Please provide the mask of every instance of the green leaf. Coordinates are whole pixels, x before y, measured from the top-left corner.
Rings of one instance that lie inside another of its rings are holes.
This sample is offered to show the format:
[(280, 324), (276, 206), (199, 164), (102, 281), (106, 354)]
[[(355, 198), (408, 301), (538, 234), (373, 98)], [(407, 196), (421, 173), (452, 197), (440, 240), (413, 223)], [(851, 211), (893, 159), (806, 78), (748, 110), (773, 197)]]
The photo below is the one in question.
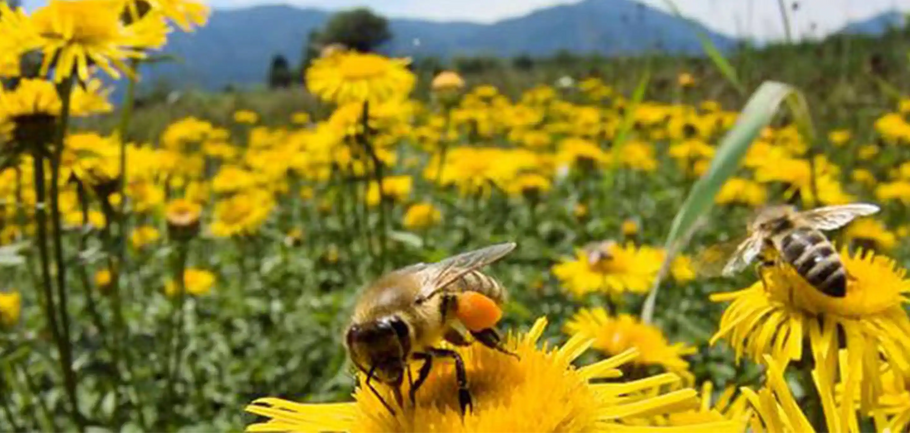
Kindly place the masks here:
[(680, 210), (675, 217), (665, 244), (667, 254), (653, 289), (644, 304), (642, 315), (643, 320), (650, 323), (653, 317), (653, 310), (660, 281), (667, 271), (676, 251), (682, 248), (684, 242), (691, 234), (698, 219), (707, 214), (713, 205), (715, 197), (725, 182), (732, 176), (749, 147), (765, 127), (770, 124), (782, 103), (787, 102), (799, 131), (810, 145), (815, 141), (814, 129), (805, 99), (801, 93), (793, 87), (783, 83), (769, 81), (762, 84), (750, 98), (733, 127), (724, 137), (707, 171), (694, 185)]
[(398, 231), (390, 231), (388, 235), (389, 239), (401, 243), (405, 244), (418, 249), (423, 247), (423, 241), (420, 236), (410, 232)]

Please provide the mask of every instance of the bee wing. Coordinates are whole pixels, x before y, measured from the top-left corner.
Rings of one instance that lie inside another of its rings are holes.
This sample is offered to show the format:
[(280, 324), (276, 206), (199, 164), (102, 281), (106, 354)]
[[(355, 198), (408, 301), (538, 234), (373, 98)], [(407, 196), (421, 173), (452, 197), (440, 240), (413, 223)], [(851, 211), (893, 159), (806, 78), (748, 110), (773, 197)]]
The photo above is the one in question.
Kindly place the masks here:
[(416, 298), (416, 302), (420, 303), (431, 297), (466, 274), (470, 272), (495, 262), (513, 251), (516, 246), (515, 242), (507, 242), (460, 254), (426, 266), (421, 272), (424, 278), (421, 289)]
[(739, 246), (746, 239), (741, 237), (739, 238), (711, 245), (697, 252), (693, 258), (692, 265), (697, 275), (701, 277), (710, 278), (719, 277), (723, 275), (723, 270)]
[(875, 205), (862, 203), (857, 203), (853, 204), (841, 205), (823, 207), (799, 213), (800, 218), (813, 227), (820, 230), (833, 230), (842, 227), (857, 217), (871, 215), (879, 211), (879, 207)]
[(723, 269), (722, 275), (728, 277), (740, 271), (750, 264), (761, 251), (762, 243), (762, 238), (756, 235), (752, 235), (739, 244), (736, 250)]

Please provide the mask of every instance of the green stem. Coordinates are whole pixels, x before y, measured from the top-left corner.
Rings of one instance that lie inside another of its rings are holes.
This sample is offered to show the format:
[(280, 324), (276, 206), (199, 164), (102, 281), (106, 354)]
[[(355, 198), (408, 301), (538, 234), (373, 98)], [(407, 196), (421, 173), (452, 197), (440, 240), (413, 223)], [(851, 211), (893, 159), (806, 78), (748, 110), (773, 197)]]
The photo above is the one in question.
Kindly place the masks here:
[[(103, 346), (108, 349), (106, 328), (98, 311), (94, 296), (92, 283), (91, 285), (86, 266), (79, 266), (77, 270), (78, 271), (85, 291), (86, 301), (86, 307), (93, 322), (99, 333), (101, 341)], [(89, 200), (84, 186), (81, 182), (77, 181), (77, 194), (81, 205), (82, 223), (83, 228), (89, 226)], [(79, 252), (87, 251), (88, 247), (88, 239), (90, 232), (84, 229), (79, 239)]]
[[(166, 376), (165, 395), (165, 415), (162, 419), (167, 420), (173, 412), (174, 403), (175, 384), (178, 373), (181, 349), (180, 336), (182, 332), (185, 295), (185, 273), (188, 254), (188, 244), (184, 241), (178, 241), (176, 258), (172, 265), (174, 276), (174, 282), (177, 291), (172, 298), (172, 307), (167, 336), (167, 354), (164, 360)], [(170, 359), (174, 358), (173, 367)]]
[[(128, 80), (125, 98), (121, 110), (121, 115), (118, 126), (117, 133), (120, 144), (119, 166), (120, 178), (118, 185), (120, 200), (118, 218), (117, 218), (120, 243), (117, 253), (118, 261), (125, 285), (129, 283), (129, 278), (127, 262), (127, 247), (129, 216), (127, 209), (127, 198), (125, 193), (127, 182), (127, 133), (135, 101), (136, 85), (136, 76), (131, 76)], [(132, 70), (136, 71), (139, 63), (139, 59), (133, 59), (130, 66)]]
[(387, 215), (388, 205), (385, 194), (383, 181), (384, 179), (384, 165), (373, 147), (370, 139), (369, 118), (369, 104), (366, 100), (363, 105), (361, 122), (363, 131), (358, 136), (359, 140), (372, 161), (373, 165), (375, 179), (377, 183), (379, 199), (379, 226), (380, 224), (379, 236), (380, 254), (377, 262), (380, 270), (384, 270), (387, 251)]

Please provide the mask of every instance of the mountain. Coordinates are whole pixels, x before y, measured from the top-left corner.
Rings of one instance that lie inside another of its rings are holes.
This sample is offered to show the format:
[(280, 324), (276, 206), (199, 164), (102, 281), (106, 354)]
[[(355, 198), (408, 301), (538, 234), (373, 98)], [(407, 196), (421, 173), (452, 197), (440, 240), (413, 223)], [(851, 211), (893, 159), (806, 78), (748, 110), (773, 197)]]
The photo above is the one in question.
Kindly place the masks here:
[(895, 11), (890, 11), (875, 16), (866, 20), (849, 23), (836, 33), (847, 34), (881, 35), (890, 28), (905, 26), (906, 14)]
[[(703, 27), (630, 0), (588, 0), (578, 3), (541, 9), (525, 16), (484, 24), (461, 22), (438, 22), (403, 19), (390, 19), (390, 27), (394, 37), (382, 50), (388, 54), (413, 57), (436, 56), (446, 59), (453, 56), (483, 54), (508, 57), (517, 55), (546, 56), (561, 50), (608, 55), (631, 54), (657, 49), (678, 53), (699, 53), (701, 49), (696, 32), (703, 32), (722, 49), (733, 47), (733, 40)], [(325, 23), (331, 14), (324, 11), (279, 5), (233, 10), (215, 10), (207, 26), (190, 33), (173, 33), (166, 52), (183, 59), (179, 63), (157, 65), (146, 72), (146, 83), (162, 78), (187, 85), (200, 85), (209, 89), (218, 89), (229, 84), (250, 85), (264, 82), (271, 56), (282, 53), (292, 64), (299, 64), (307, 34)]]

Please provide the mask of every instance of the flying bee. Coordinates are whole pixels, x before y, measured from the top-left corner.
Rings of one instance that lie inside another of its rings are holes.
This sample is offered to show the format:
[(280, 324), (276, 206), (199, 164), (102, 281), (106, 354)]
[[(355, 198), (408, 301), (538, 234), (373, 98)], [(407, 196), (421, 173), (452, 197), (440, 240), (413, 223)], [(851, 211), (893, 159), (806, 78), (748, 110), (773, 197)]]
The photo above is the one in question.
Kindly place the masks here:
[[(501, 317), (501, 306), (506, 300), (507, 292), (499, 282), (478, 270), (483, 267), (499, 260), (516, 248), (516, 243), (503, 243), (454, 256), (433, 264), (418, 263), (386, 274), (367, 287), (358, 300), (351, 323), (347, 329), (345, 339), (350, 358), (356, 367), (366, 375), (365, 384), (391, 413), (396, 413), (371, 384), (374, 379), (389, 385), (395, 393), (398, 404), (402, 405), (401, 388), (406, 374), (409, 382), (409, 397), (413, 404), (417, 391), (429, 375), (434, 358), (449, 358), (454, 359), (459, 403), (462, 414), (472, 406), (464, 363), (457, 351), (435, 347), (443, 340), (459, 346), (469, 345), (468, 331), (476, 341), (488, 347), (512, 355), (503, 345), (500, 335), (494, 327)], [(409, 361), (423, 361), (415, 382), (411, 377)]]
[(845, 297), (848, 274), (833, 246), (821, 231), (834, 230), (844, 226), (857, 217), (870, 215), (878, 212), (879, 208), (871, 204), (856, 203), (852, 204), (823, 207), (801, 212), (790, 206), (773, 206), (760, 211), (748, 226), (749, 236), (737, 246), (736, 250), (723, 268), (722, 275), (729, 276), (741, 270), (758, 257), (763, 266), (771, 265), (783, 262), (789, 265), (812, 286), (828, 296), (837, 297)]

